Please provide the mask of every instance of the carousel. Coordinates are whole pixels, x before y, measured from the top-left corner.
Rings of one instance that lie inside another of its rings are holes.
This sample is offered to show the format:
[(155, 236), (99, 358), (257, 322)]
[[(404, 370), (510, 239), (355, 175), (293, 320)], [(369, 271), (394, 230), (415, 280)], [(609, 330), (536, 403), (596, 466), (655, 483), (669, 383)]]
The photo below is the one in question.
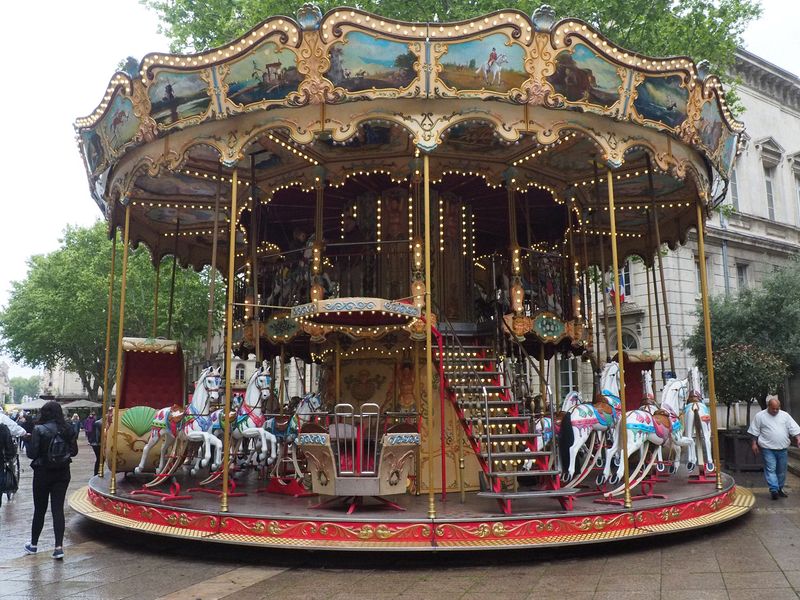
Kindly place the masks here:
[[(719, 79), (686, 57), (651, 58), (620, 48), (582, 20), (557, 20), (547, 5), (529, 15), (510, 9), (455, 23), (407, 23), (348, 8), (326, 13), (306, 4), (295, 18), (272, 17), (224, 47), (193, 55), (148, 54), (133, 72), (115, 73), (99, 106), (75, 125), (92, 195), (108, 221), (112, 251), (107, 332), (118, 331), (116, 373), (107, 373), (104, 388), (117, 390), (107, 407), (101, 471), (71, 497), (71, 507), (92, 520), (152, 534), (258, 546), (346, 550), (477, 550), (561, 545), (644, 537), (719, 524), (748, 512), (755, 500), (720, 469), (712, 363), (706, 387), (696, 369), (661, 380), (622, 350), (619, 299), (597, 291), (605, 272), (620, 290), (620, 265), (637, 255), (653, 272), (653, 300), (668, 320), (668, 297), (658, 294), (655, 275), (664, 244), (674, 249), (694, 229), (703, 256), (703, 223), (723, 195), (744, 127), (729, 114)], [(128, 247), (147, 245), (157, 266), (165, 256), (209, 275), (209, 335), (204, 368), (189, 380), (181, 343), (170, 331), (125, 329), (125, 296)], [(585, 393), (563, 393), (552, 360), (580, 356), (587, 372)], [(211, 355), (215, 285), (226, 286), (224, 352)], [(237, 391), (231, 357), (251, 354), (259, 366)], [(705, 261), (700, 260), (707, 345), (710, 349)], [(288, 380), (295, 378), (303, 393), (289, 398)], [(116, 260), (122, 263), (121, 281), (114, 282)]]

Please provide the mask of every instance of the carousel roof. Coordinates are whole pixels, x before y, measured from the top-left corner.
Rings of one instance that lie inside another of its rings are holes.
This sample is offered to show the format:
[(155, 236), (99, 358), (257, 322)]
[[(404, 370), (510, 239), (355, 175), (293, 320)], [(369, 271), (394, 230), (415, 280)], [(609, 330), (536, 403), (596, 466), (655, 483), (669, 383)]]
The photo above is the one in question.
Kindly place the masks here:
[(476, 224), (477, 253), (503, 248), (503, 228), (494, 223), (511, 187), (528, 217), (529, 233), (544, 246), (561, 244), (570, 225), (577, 245), (585, 242), (589, 262), (599, 262), (601, 248), (610, 256), (607, 175), (613, 172), (621, 257), (635, 253), (649, 259), (655, 249), (654, 222), (657, 218), (662, 240), (674, 246), (695, 223), (698, 198), (708, 209), (725, 186), (744, 126), (728, 112), (719, 80), (685, 57), (651, 58), (618, 47), (586, 23), (573, 19), (557, 21), (544, 7), (530, 16), (511, 9), (456, 23), (405, 23), (351, 9), (336, 9), (324, 15), (308, 4), (295, 19), (273, 16), (227, 46), (192, 55), (148, 54), (135, 73), (115, 73), (98, 108), (76, 122), (76, 129), (93, 196), (114, 228), (124, 220), (119, 205), (131, 205), (131, 240), (148, 244), (157, 258), (175, 252), (184, 263), (198, 268), (210, 261), (214, 216), (220, 215), (220, 240), (227, 239), (234, 168), (240, 181), (238, 224), (241, 261), (245, 261), (250, 209), (260, 212), (259, 250), (266, 258), (290, 246), (292, 227), (313, 223), (316, 186), (325, 185), (325, 231), (339, 233), (342, 207), (356, 193), (408, 192), (419, 181), (422, 153), (430, 155), (431, 175), (438, 192), (456, 194), (471, 205)]

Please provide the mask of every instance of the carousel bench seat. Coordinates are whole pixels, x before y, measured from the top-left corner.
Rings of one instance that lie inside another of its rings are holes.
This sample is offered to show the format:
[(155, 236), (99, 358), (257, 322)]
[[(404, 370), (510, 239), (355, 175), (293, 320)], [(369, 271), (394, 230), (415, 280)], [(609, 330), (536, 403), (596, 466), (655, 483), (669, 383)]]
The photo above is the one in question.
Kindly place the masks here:
[(409, 474), (420, 439), (415, 427), (405, 424), (399, 424), (388, 428), (380, 435), (380, 411), (376, 404), (365, 404), (357, 414), (349, 404), (339, 404), (334, 411), (334, 421), (328, 428), (310, 423), (303, 427), (298, 442), (308, 460), (308, 466), (312, 479), (312, 491), (321, 495), (346, 497), (385, 496), (405, 493)]

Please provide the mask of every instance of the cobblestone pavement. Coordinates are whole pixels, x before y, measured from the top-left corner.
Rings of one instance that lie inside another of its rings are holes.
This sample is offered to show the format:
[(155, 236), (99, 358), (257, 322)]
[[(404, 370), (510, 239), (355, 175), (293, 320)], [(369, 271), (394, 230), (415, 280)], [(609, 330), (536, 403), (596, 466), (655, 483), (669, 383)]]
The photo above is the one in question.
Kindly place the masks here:
[[(696, 532), (651, 539), (570, 549), (523, 550), (499, 553), (418, 555), (359, 553), (335, 554), (249, 549), (147, 536), (95, 524), (68, 510), (64, 562), (51, 559), (52, 529), (48, 520), (36, 556), (24, 556), (22, 546), (28, 541), (32, 511), (30, 468), (24, 470), (20, 493), (0, 508), (0, 599), (85, 599), (254, 600), (283, 597), (298, 599), (482, 599), (607, 599), (771, 600), (796, 599), (800, 590), (800, 479), (790, 474), (790, 498), (771, 502), (760, 473), (737, 474), (737, 482), (754, 490), (758, 502), (750, 515), (725, 525)], [(84, 443), (73, 467), (71, 491), (85, 484), (94, 459), (90, 449)]]

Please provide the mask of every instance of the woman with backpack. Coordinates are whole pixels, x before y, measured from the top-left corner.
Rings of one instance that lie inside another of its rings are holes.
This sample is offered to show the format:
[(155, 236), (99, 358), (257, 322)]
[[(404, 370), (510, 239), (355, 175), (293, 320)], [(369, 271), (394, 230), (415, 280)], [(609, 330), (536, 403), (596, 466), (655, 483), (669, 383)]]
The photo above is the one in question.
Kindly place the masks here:
[(65, 526), (64, 505), (67, 490), (70, 480), (70, 459), (78, 454), (77, 436), (72, 427), (65, 420), (62, 408), (57, 401), (49, 401), (42, 407), (39, 422), (33, 430), (32, 437), (26, 449), (28, 457), (32, 459), (34, 512), (32, 526), (31, 541), (25, 545), (25, 553), (36, 554), (39, 537), (43, 528), (48, 502), (51, 506), (55, 539), (54, 559), (64, 559), (63, 540)]

